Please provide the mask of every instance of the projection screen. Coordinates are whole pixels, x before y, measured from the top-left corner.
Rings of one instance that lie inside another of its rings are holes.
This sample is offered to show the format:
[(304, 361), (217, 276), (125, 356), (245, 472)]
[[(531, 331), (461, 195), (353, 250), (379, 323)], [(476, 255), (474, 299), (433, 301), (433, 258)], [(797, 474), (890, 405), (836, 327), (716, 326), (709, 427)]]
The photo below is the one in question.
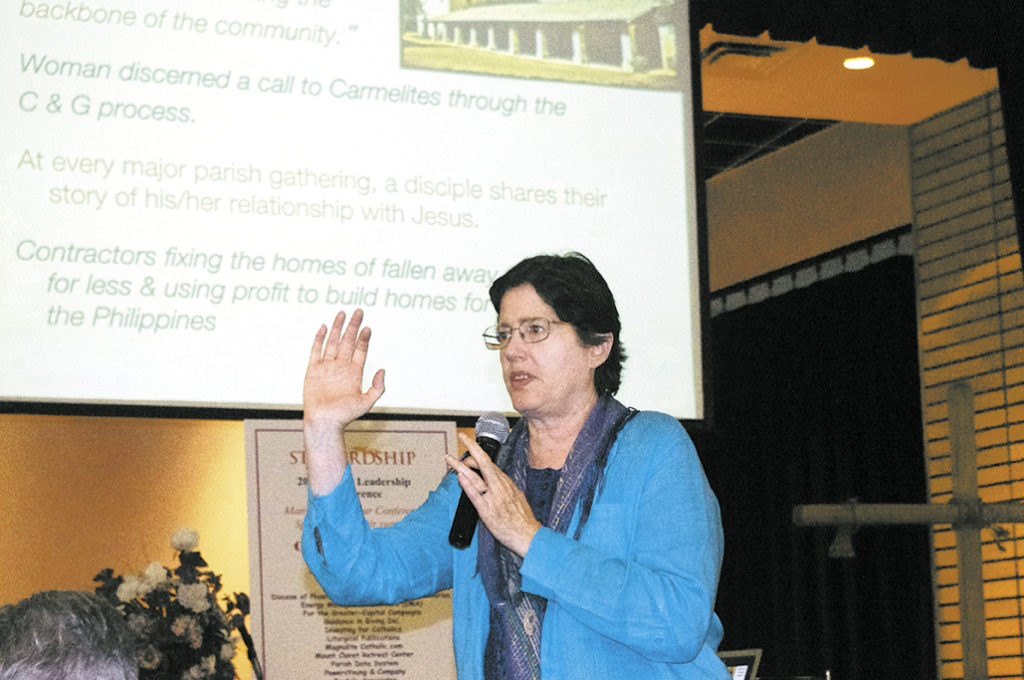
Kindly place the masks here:
[(388, 371), (380, 411), (454, 414), (509, 410), (496, 353), (485, 349), (480, 334), (496, 317), (486, 294), (491, 280), (520, 259), (537, 253), (583, 252), (606, 275), (620, 307), (627, 358), (621, 400), (691, 420), (702, 418), (701, 305), (688, 16), (686, 4), (659, 0), (579, 0), (501, 3), (416, 0), (12, 1), (0, 4), (3, 106), (0, 115), (0, 313), (4, 322), (0, 370), (0, 401), (17, 404), (152, 405), (188, 408), (297, 409), (312, 336), (341, 309), (363, 308), (374, 335), (367, 369)]

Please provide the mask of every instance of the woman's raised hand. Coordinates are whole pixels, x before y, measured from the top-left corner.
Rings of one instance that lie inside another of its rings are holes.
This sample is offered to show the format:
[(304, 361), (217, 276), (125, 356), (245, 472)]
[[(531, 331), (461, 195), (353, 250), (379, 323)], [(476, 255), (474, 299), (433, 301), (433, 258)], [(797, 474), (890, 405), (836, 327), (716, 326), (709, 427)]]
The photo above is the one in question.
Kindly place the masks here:
[(317, 333), (312, 347), (303, 387), (303, 425), (310, 488), (315, 495), (325, 495), (331, 492), (342, 479), (347, 465), (343, 434), (344, 429), (353, 421), (366, 414), (384, 392), (384, 369), (376, 371), (368, 390), (362, 390), (363, 373), (370, 337), (369, 327), (360, 329), (363, 315), (361, 310), (356, 310), (344, 330), (345, 314), (339, 311), (330, 330), (322, 325)]
[(345, 312), (339, 312), (329, 330), (323, 325), (317, 333), (312, 348), (303, 386), (303, 402), (304, 420), (308, 423), (329, 423), (341, 429), (368, 412), (384, 392), (384, 370), (380, 369), (374, 375), (370, 386), (364, 391), (362, 387), (365, 364), (371, 332), (369, 327), (360, 328), (363, 317), (362, 310), (356, 309), (344, 331)]

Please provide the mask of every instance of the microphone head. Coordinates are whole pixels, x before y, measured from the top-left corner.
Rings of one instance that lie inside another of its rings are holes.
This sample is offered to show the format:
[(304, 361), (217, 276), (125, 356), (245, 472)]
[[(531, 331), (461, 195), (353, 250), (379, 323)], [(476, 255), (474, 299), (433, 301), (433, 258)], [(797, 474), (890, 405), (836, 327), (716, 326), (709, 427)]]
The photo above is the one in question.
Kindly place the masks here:
[(480, 416), (476, 422), (475, 429), (475, 435), (478, 440), (482, 437), (490, 438), (495, 440), (500, 444), (504, 443), (509, 435), (509, 424), (507, 419), (503, 414), (495, 412), (489, 412)]

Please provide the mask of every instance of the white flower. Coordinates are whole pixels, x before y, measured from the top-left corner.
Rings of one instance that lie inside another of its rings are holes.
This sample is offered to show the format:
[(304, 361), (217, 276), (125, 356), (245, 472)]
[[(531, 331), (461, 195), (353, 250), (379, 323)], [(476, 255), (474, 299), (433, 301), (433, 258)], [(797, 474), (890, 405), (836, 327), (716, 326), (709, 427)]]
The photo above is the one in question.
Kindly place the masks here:
[(226, 661), (230, 661), (234, 658), (236, 651), (236, 638), (232, 637), (231, 639), (223, 643), (221, 647), (220, 656), (221, 660)]
[(133, 574), (128, 574), (123, 577), (123, 582), (119, 585), (116, 593), (119, 600), (123, 602), (129, 602), (139, 595), (142, 583), (139, 577)]
[(132, 576), (136, 596), (145, 596), (166, 580), (167, 576), (166, 571), (162, 565), (158, 562), (151, 562), (143, 573), (137, 576)]
[(137, 635), (142, 635), (148, 632), (150, 625), (149, 619), (144, 614), (130, 614), (127, 618), (127, 625), (130, 631)]
[(191, 584), (181, 584), (178, 589), (178, 600), (184, 607), (198, 613), (206, 611), (211, 607), (208, 595), (209, 595), (206, 584), (202, 583), (195, 583)]
[(203, 632), (199, 623), (193, 616), (180, 616), (172, 622), (171, 629), (172, 633), (179, 637), (186, 638), (193, 649), (198, 649), (202, 646)]
[(174, 635), (179, 636), (184, 636), (186, 633), (193, 619), (189, 616), (178, 616), (172, 623), (171, 630)]
[(147, 592), (155, 588), (167, 579), (167, 571), (160, 562), (151, 562), (142, 576), (143, 580), (148, 588)]
[(174, 533), (171, 540), (172, 547), (180, 551), (194, 551), (198, 545), (198, 533), (188, 528), (181, 528)]
[(203, 676), (199, 666), (196, 665), (183, 672), (182, 676), (182, 680), (200, 680)]
[(216, 657), (212, 655), (204, 658), (201, 665), (204, 676), (211, 676), (215, 673), (216, 669)]
[(162, 653), (152, 645), (148, 645), (140, 650), (137, 655), (139, 666), (145, 669), (156, 669), (162, 660)]

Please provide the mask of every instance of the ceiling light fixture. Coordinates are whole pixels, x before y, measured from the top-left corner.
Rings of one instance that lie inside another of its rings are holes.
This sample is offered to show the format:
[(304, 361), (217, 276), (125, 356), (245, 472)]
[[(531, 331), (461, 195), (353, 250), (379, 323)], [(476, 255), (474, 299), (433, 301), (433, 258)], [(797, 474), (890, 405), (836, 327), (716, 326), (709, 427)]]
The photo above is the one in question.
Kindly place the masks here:
[(873, 58), (866, 56), (861, 56), (859, 57), (852, 57), (844, 60), (843, 64), (846, 69), (853, 70), (863, 70), (871, 68), (875, 63)]

